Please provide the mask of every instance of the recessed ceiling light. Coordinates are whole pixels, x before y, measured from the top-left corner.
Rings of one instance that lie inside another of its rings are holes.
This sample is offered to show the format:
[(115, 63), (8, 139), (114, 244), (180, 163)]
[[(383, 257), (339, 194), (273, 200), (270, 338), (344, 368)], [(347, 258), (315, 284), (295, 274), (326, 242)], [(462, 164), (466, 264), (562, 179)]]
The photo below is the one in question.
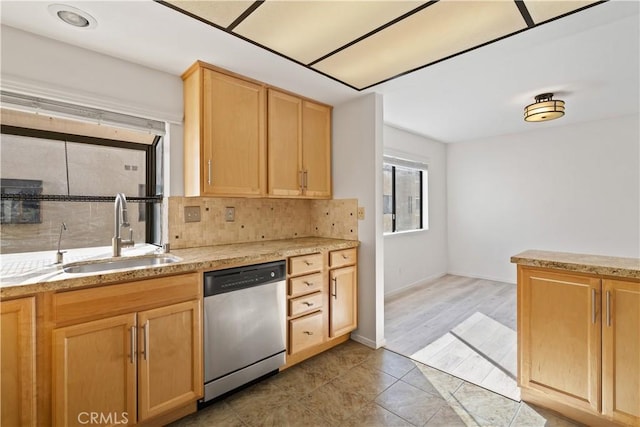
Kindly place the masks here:
[(53, 4), (48, 6), (49, 12), (67, 24), (77, 28), (88, 29), (97, 27), (97, 23), (96, 19), (86, 12), (77, 8), (68, 5), (58, 4)]

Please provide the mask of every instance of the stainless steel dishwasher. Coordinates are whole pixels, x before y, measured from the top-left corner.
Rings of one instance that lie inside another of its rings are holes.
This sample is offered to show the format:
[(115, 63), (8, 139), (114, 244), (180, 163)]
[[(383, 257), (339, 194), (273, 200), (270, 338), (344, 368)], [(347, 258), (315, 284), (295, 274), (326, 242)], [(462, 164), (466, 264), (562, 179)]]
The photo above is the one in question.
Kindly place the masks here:
[(285, 261), (275, 262), (208, 272), (204, 274), (204, 365), (205, 373), (204, 384), (205, 392), (200, 404), (204, 405), (209, 401), (252, 381), (275, 372), (285, 363), (286, 340), (285, 325), (286, 327)]

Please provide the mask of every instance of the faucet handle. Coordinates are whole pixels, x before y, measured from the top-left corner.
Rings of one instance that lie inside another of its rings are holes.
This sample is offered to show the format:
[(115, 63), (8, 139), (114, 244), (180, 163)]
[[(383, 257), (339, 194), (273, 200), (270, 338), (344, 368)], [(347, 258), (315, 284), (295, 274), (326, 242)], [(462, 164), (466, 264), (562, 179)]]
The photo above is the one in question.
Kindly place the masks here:
[(133, 238), (133, 229), (131, 228), (129, 228), (129, 239), (127, 240), (122, 240), (121, 242), (121, 246), (124, 247), (130, 247), (135, 245), (135, 242)]

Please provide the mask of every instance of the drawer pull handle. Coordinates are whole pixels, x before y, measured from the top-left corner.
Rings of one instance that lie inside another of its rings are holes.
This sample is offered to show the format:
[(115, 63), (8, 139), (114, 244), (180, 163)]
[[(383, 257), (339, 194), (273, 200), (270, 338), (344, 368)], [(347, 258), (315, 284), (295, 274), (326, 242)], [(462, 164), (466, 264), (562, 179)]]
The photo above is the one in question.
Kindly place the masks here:
[(311, 302), (305, 302), (307, 301), (303, 302), (303, 304), (307, 305), (309, 307), (313, 306), (315, 304)]
[(307, 286), (311, 286), (314, 284), (311, 282), (306, 281), (303, 283)]
[(313, 335), (313, 332), (309, 331), (303, 331), (303, 334), (309, 335)]
[(330, 295), (333, 296), (335, 300), (336, 298), (337, 300), (337, 278), (333, 277), (332, 280), (334, 285), (334, 289), (332, 294)]
[(346, 259), (350, 258), (345, 254), (342, 254), (342, 258), (346, 260)]
[(309, 260), (304, 260), (304, 264), (308, 266), (310, 266), (314, 264), (308, 261)]

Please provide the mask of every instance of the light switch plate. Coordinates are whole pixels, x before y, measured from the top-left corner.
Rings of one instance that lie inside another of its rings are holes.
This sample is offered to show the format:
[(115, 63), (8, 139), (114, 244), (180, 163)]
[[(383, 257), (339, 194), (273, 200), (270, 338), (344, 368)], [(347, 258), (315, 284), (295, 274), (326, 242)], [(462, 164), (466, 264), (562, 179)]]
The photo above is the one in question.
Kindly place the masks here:
[(191, 222), (200, 222), (201, 218), (201, 213), (200, 206), (185, 206), (184, 209), (184, 215), (185, 221), (186, 223)]
[(233, 207), (226, 207), (225, 210), (225, 219), (227, 222), (231, 222), (235, 221), (235, 208)]
[(358, 221), (359, 220), (364, 220), (365, 218), (365, 208), (363, 207), (358, 207), (357, 214)]

